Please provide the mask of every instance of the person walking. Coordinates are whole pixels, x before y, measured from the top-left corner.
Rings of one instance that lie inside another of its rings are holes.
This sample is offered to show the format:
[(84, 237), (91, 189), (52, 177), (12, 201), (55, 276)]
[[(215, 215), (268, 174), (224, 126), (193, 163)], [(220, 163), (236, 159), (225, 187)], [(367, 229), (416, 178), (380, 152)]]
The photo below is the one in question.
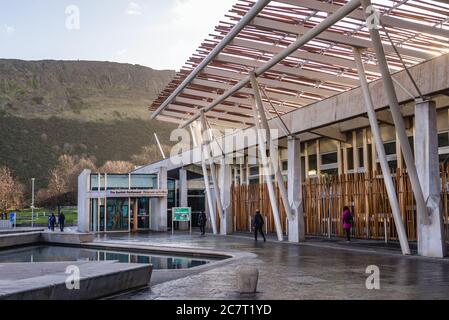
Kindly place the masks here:
[(199, 215), (198, 223), (199, 223), (201, 234), (201, 236), (205, 236), (205, 234), (207, 218), (206, 214), (202, 211), (201, 211)]
[(52, 216), (50, 215), (48, 215), (48, 230), (51, 230), (51, 224)]
[(61, 212), (58, 219), (59, 221), (59, 225), (61, 233), (62, 232), (64, 232), (65, 224), (65, 216), (63, 212), (61, 210)]
[(351, 240), (350, 236), (351, 234), (351, 229), (353, 222), (353, 216), (349, 208), (350, 207), (345, 206), (343, 210), (342, 221), (343, 219), (343, 229), (345, 230), (347, 238), (347, 242), (350, 242)]
[(264, 241), (265, 242), (266, 242), (266, 238), (263, 231), (264, 221), (264, 220), (259, 210), (256, 210), (256, 214), (254, 218), (254, 224), (253, 222), (254, 228), (255, 241), (258, 241), (258, 233), (260, 232), (263, 237)]
[(50, 227), (51, 231), (54, 231), (56, 222), (56, 217), (54, 213), (53, 212), (50, 218)]

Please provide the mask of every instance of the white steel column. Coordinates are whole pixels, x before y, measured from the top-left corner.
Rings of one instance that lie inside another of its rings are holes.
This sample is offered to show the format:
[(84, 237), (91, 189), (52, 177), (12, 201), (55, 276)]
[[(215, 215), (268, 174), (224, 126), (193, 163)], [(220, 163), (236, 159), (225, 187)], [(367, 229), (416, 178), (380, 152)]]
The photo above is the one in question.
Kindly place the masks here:
[(300, 242), (305, 241), (305, 232), (304, 215), (302, 191), (301, 155), (301, 142), (299, 138), (293, 137), (288, 137), (288, 190), (289, 204), (293, 214), (293, 219), (288, 221), (288, 240), (291, 242)]
[(263, 130), (267, 135), (263, 137), (260, 121), (260, 115), (258, 110), (262, 110), (257, 105), (261, 105), (262, 101), (258, 90), (254, 89), (254, 100), (252, 104), (255, 124), (256, 129), (257, 133), (259, 149), (261, 157), (262, 163), (262, 174), (266, 182), (270, 200), (277, 236), (279, 241), (283, 241), (283, 233), (277, 201), (272, 179), (272, 176), (270, 168), (270, 162), (268, 159), (266, 152), (266, 140), (268, 143), (269, 139), (268, 135), (270, 130)]
[(398, 201), (394, 184), (391, 176), (384, 145), (383, 144), (371, 95), (367, 81), (365, 72), (359, 48), (353, 50), (358, 71), (368, 116), (373, 136), (376, 144), (376, 148), (381, 166), (390, 204), (391, 206), (395, 224), (402, 251), (402, 253), (406, 255), (410, 254), (410, 250), (406, 233), (402, 219)]
[[(251, 80), (251, 84), (255, 93), (256, 101), (256, 105), (258, 109), (261, 123), (262, 130), (266, 130), (266, 138), (270, 152), (270, 156), (269, 160), (272, 167), (274, 171), (276, 182), (277, 182), (283, 205), (288, 219), (293, 221), (294, 217), (292, 215), (291, 209), (289, 205), (287, 190), (284, 183), (281, 171), (279, 167), (278, 161), (273, 161), (273, 155), (279, 151), (276, 149), (272, 139), (268, 122), (262, 102), (259, 90), (258, 82), (253, 71), (250, 75)], [(275, 159), (278, 159), (277, 155)], [(257, 119), (254, 120), (257, 121)]]
[(201, 132), (202, 136), (201, 138), (204, 146), (203, 153), (203, 157), (205, 157), (205, 161), (207, 161), (209, 165), (210, 171), (210, 175), (212, 179), (213, 186), (216, 203), (218, 210), (219, 216), (222, 220), (224, 216), (224, 212), (220, 195), (220, 191), (217, 179), (217, 170), (213, 158), (212, 158), (210, 145), (211, 141), (207, 133), (207, 125), (205, 116), (203, 111), (201, 111)]
[(395, 90), (393, 82), (385, 56), (385, 54), (379, 32), (376, 26), (371, 25), (372, 23), (368, 14), (371, 8), (371, 0), (361, 0), (370, 35), (376, 55), (379, 69), (381, 73), (384, 85), (384, 90), (389, 102), (391, 112), (399, 140), (409, 176), (416, 202), (417, 208), (417, 215), (421, 216), (421, 220), (423, 224), (428, 224), (429, 219), (428, 215), (427, 208), (415, 165), (414, 158), (407, 135), (397, 96)]
[(196, 129), (196, 140), (198, 144), (201, 144), (201, 163), (205, 188), (209, 211), (210, 221), (212, 227), (213, 235), (218, 233), (216, 221), (216, 216), (215, 205), (212, 196), (210, 188), (209, 174), (207, 168), (206, 162), (204, 158), (204, 144), (201, 138), (200, 130), (197, 125), (193, 128)]
[(232, 177), (232, 169), (231, 165), (227, 164), (224, 156), (221, 160), (220, 168), (219, 173), (220, 171), (219, 180), (222, 205), (224, 212), (224, 216), (220, 218), (220, 235), (228, 235), (233, 233), (233, 219), (231, 197)]
[(418, 174), (423, 190), (427, 205), (430, 215), (428, 224), (423, 224), (419, 215), (417, 216), (418, 248), (418, 254), (423, 256), (432, 257), (444, 257), (447, 249), (444, 238), (444, 231), (443, 216), (441, 208), (441, 188), (439, 164), (437, 128), (437, 119), (436, 106), (434, 101), (419, 101), (415, 107), (415, 126), (420, 129), (415, 132), (415, 149), (416, 163)]

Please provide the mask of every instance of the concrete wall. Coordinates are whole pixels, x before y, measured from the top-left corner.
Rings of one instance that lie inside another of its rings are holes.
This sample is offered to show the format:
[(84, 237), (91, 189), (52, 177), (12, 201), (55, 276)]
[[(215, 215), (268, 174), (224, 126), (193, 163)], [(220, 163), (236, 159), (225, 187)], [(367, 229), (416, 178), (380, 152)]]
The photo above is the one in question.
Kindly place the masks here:
[(90, 180), (91, 170), (84, 170), (78, 178), (78, 231), (86, 233), (86, 232), (90, 232), (90, 200), (88, 196), (88, 192), (90, 191)]

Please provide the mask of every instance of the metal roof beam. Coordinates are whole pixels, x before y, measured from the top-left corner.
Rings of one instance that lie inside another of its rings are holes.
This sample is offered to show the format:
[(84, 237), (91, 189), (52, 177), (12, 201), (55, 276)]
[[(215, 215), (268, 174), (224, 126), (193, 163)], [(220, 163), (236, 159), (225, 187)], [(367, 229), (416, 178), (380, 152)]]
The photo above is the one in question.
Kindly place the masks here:
[[(307, 33), (311, 29), (303, 26), (280, 22), (265, 18), (255, 18), (251, 23), (251, 25), (291, 34), (299, 35)], [(373, 48), (372, 42), (370, 40), (353, 37), (346, 35), (328, 31), (324, 31), (316, 38), (334, 43), (337, 43), (353, 47), (366, 48)], [(421, 51), (404, 48), (398, 48), (398, 50), (401, 54), (412, 57), (423, 59), (430, 59), (435, 56)], [(388, 44), (383, 44), (386, 53), (396, 54), (392, 46)]]
[[(449, 30), (437, 28), (419, 23), (398, 18), (392, 16), (382, 15), (381, 18), (381, 22), (386, 26), (405, 29), (422, 33), (444, 37), (449, 39)], [(340, 6), (329, 3), (313, 0), (275, 0), (278, 2), (311, 9), (327, 12), (335, 12)], [(347, 16), (359, 20), (365, 21), (364, 15), (362, 10), (356, 10)]]
[[(301, 104), (302, 98), (298, 98), (297, 96), (287, 94), (277, 93), (266, 91), (268, 97), (273, 100), (277, 100)], [(192, 83), (193, 84), (210, 87), (211, 88), (215, 88), (224, 90), (228, 90), (232, 88), (231, 86), (226, 84), (208, 80), (199, 79), (195, 79)], [(252, 95), (252, 89), (243, 88), (238, 92), (241, 93)], [(292, 110), (296, 108), (285, 105), (285, 108)], [(262, 79), (259, 79), (259, 83), (260, 81)]]
[[(360, 6), (360, 0), (350, 0), (349, 2), (340, 8), (333, 14), (329, 16), (316, 26), (309, 30), (283, 51), (275, 56), (268, 62), (264, 66), (259, 68), (254, 71), (255, 75), (259, 76), (269, 70), (292, 53), (319, 35), (334, 24), (341, 20), (348, 14)], [(242, 88), (248, 85), (250, 81), (250, 76), (248, 75), (231, 89), (217, 99), (203, 111), (207, 112), (211, 110), (216, 106)], [(197, 114), (182, 125), (183, 128), (199, 118), (201, 114)]]
[(175, 89), (172, 93), (156, 111), (151, 114), (151, 119), (153, 119), (172, 101), (207, 65), (233, 40), (248, 24), (254, 18), (269, 4), (271, 0), (258, 0), (250, 10), (246, 14), (233, 28), (226, 36), (209, 54), (189, 75), (182, 83), (182, 84)]
[[(308, 52), (306, 51), (299, 51), (299, 50), (289, 55), (292, 57), (305, 60), (309, 60), (314, 61), (320, 63), (327, 64), (335, 66), (339, 66), (343, 68), (355, 69), (355, 65), (352, 60), (326, 55)], [(233, 40), (232, 45), (238, 46), (246, 48), (254, 49), (274, 54), (280, 53), (285, 48), (277, 46), (273, 44), (266, 44), (237, 38)], [(381, 74), (380, 73), (376, 65), (366, 65), (365, 69), (371, 73)]]
[[(279, 64), (274, 67), (270, 70), (283, 74), (287, 74), (311, 79), (317, 81), (326, 81), (331, 82), (338, 83), (350, 86), (357, 86), (359, 81), (346, 77), (334, 75), (328, 73), (298, 68), (289, 67), (281, 64)], [(216, 57), (217, 62), (218, 61), (226, 62), (256, 68), (263, 66), (264, 63), (257, 61), (253, 59), (247, 59), (221, 54)]]
[[(291, 83), (275, 80), (264, 78), (259, 78), (258, 81), (261, 84), (270, 86), (274, 88), (283, 88), (292, 90), (296, 91), (307, 92), (314, 94), (320, 95), (326, 97), (338, 93), (342, 91), (335, 91), (328, 89), (324, 89), (312, 86), (313, 85), (309, 86), (301, 84)], [(205, 72), (213, 75), (220, 76), (228, 78), (235, 80), (243, 80), (248, 75), (224, 70), (210, 68), (206, 68)]]
[[(215, 124), (223, 127), (224, 128), (245, 128), (249, 127), (249, 125), (242, 123), (229, 121), (225, 119), (219, 119), (212, 117), (208, 116), (210, 117), (207, 117), (210, 124)], [(186, 120), (186, 116), (182, 117), (182, 114), (177, 113), (166, 110), (165, 110), (160, 114), (165, 115), (171, 117), (181, 117)]]

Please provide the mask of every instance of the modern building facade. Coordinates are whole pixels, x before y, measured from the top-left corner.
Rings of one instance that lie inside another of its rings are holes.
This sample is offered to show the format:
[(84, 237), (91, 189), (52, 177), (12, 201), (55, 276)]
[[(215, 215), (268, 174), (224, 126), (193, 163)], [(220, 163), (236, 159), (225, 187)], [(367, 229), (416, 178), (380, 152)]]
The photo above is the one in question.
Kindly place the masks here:
[(168, 159), (141, 168), (135, 173), (154, 174), (164, 171), (176, 176), (179, 196), (185, 205), (189, 193), (186, 175), (193, 171), (202, 177), (211, 232), (224, 235), (249, 229), (254, 211), (259, 208), (267, 218), (267, 230), (275, 232), (281, 242), (286, 235), (291, 242), (305, 241), (305, 235), (339, 236), (341, 231), (341, 212), (344, 205), (351, 206), (355, 212), (355, 236), (370, 239), (399, 240), (403, 254), (410, 254), (409, 241), (417, 241), (419, 255), (438, 257), (446, 256), (448, 226), (449, 78), (449, 37), (448, 3), (433, 0), (389, 2), (374, 0), (345, 0), (339, 1), (303, 0), (299, 1), (241, 0), (229, 11), (228, 20), (216, 27), (212, 37), (207, 39), (150, 107), (153, 118), (177, 124), (188, 131), (192, 143), (189, 148)]
[(107, 174), (93, 173), (89, 170), (85, 170), (79, 177), (78, 182), (79, 187), (78, 196), (78, 221), (79, 230), (83, 232), (126, 232), (142, 230), (164, 230), (167, 226), (166, 222), (167, 200), (169, 191), (167, 182), (161, 180), (161, 173), (155, 174)]

